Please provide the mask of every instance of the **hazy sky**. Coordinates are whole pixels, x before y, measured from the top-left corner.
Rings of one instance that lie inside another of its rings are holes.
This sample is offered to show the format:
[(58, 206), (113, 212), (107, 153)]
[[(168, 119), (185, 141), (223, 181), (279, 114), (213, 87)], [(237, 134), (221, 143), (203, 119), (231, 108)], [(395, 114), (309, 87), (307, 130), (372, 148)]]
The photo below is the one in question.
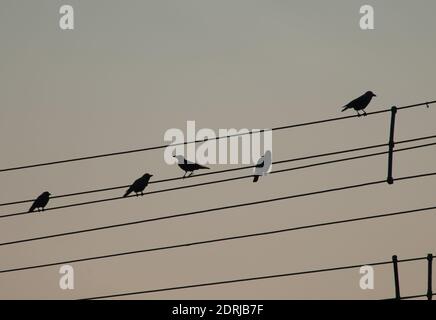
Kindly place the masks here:
[[(198, 128), (266, 128), (338, 116), (342, 105), (370, 89), (378, 95), (368, 111), (436, 99), (435, 1), (394, 0), (373, 1), (195, 0), (114, 1), (2, 0), (0, 4), (0, 118), (1, 168), (162, 144), (165, 131), (170, 128), (185, 129), (187, 120), (195, 120)], [(387, 260), (395, 253), (402, 259), (436, 253), (435, 212), (305, 230), (277, 235), (74, 264), (76, 290), (64, 291), (59, 288), (59, 266), (0, 274), (0, 298), (80, 298), (197, 283)], [(0, 247), (0, 269), (4, 269), (263, 231), (435, 205), (435, 177), (377, 186), (116, 229)], [(0, 242), (173, 214), (384, 179), (387, 167), (386, 156), (267, 176), (256, 184), (243, 180), (124, 200), (0, 220)], [(183, 175), (177, 167), (164, 164), (162, 150), (150, 152), (12, 172), (0, 173), (0, 203), (33, 198), (48, 189), (53, 195), (128, 184), (147, 171), (154, 174), (153, 180)], [(166, 292), (132, 297), (143, 299), (166, 298), (253, 298), (264, 299), (337, 298), (376, 299), (394, 296), (391, 266), (376, 268), (375, 291), (361, 291), (358, 270)], [(388, 142), (389, 114), (273, 133), (274, 160)], [(436, 110), (422, 108), (398, 113), (396, 140), (435, 134)], [(395, 177), (436, 171), (434, 147), (395, 154)], [(403, 295), (426, 293), (426, 262), (402, 264), (400, 268)], [(375, 31), (359, 30), (359, 7), (367, 3), (375, 7)], [(58, 27), (60, 5), (71, 4), (75, 11), (75, 31), (63, 31)], [(124, 189), (86, 196), (52, 200), (47, 207), (121, 195)], [(225, 177), (213, 176), (150, 186), (149, 191)], [(0, 208), (1, 215), (27, 209), (27, 204)], [(243, 171), (225, 175), (229, 177), (251, 173)], [(310, 162), (280, 165), (285, 168)], [(212, 169), (226, 169), (223, 164)]]

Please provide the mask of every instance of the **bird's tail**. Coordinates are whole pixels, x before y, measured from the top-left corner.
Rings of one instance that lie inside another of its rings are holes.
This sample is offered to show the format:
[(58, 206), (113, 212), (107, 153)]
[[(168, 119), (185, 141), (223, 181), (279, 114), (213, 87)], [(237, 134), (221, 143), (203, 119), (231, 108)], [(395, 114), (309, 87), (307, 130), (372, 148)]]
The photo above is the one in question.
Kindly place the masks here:
[(348, 108), (349, 110), (349, 106), (344, 106), (341, 112), (343, 112), (347, 110)]
[(259, 180), (259, 176), (257, 174), (255, 177), (254, 175), (253, 182), (253, 183), (257, 182)]
[(211, 169), (209, 167), (201, 166), (200, 164), (200, 169)]
[(36, 208), (35, 204), (32, 204), (32, 205), (29, 210), (28, 212), (30, 213), (34, 211)]
[(127, 197), (132, 191), (129, 189), (128, 189), (123, 196), (123, 197)]

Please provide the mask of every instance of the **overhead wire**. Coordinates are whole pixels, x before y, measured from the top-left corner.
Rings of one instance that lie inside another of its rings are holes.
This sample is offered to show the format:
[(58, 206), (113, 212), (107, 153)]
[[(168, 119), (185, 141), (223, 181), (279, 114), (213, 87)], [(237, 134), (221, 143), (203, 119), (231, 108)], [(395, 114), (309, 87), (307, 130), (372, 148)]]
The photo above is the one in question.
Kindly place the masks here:
[[(250, 131), (211, 138), (177, 143), (158, 145), (154, 146), (107, 153), (71, 158), (60, 160), (37, 163), (12, 167), (0, 169), (0, 173), (20, 170), (46, 166), (56, 165), (61, 164), (80, 161), (116, 156), (135, 153), (155, 150), (162, 149), (172, 146), (177, 146), (195, 143), (201, 143), (214, 140), (228, 139), (234, 137), (238, 137), (246, 135), (261, 133), (267, 131), (277, 131), (326, 123), (339, 121), (359, 117), (358, 115), (350, 115), (346, 116), (336, 117), (319, 120), (287, 125), (275, 127), (271, 129), (265, 129), (255, 132)], [(436, 103), (436, 100), (426, 102), (398, 107), (397, 110), (403, 110), (425, 106), (428, 107)], [(367, 116), (376, 115), (386, 113), (391, 111), (391, 109), (385, 109), (367, 113)]]
[[(320, 166), (337, 163), (373, 157), (388, 154), (388, 151), (374, 153), (368, 154), (333, 160), (316, 163), (294, 167), (276, 170), (275, 170), (268, 174), (275, 174), (310, 168)], [(176, 187), (146, 192), (143, 195), (149, 195), (173, 191), (210, 185), (252, 178), (253, 174), (223, 179)], [(126, 197), (120, 196), (75, 203), (74, 203), (45, 209), (45, 212), (50, 211), (63, 209), (106, 202), (126, 199), (136, 197), (136, 195), (131, 195)], [(393, 152), (399, 152), (408, 151), (431, 146), (435, 146), (436, 142), (403, 148), (394, 150)], [(26, 211), (18, 212), (0, 215), (0, 220), (2, 219), (31, 214), (36, 214)]]

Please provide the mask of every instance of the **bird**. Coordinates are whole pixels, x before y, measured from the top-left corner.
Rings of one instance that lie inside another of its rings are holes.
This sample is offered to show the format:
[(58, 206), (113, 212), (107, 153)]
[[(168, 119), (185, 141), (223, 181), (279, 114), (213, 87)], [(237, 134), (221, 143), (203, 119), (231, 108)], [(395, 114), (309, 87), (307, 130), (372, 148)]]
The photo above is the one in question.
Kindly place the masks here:
[(361, 115), (359, 111), (361, 110), (363, 111), (363, 115), (366, 116), (367, 114), (365, 111), (366, 107), (368, 106), (374, 96), (375, 97), (377, 96), (371, 91), (367, 91), (366, 93), (350, 102), (348, 104), (343, 107), (342, 112), (343, 112), (348, 109), (353, 109), (357, 112), (358, 116), (362, 116)]
[(211, 169), (209, 168), (193, 162), (186, 160), (183, 156), (177, 155), (172, 156), (178, 160), (178, 165), (185, 173), (183, 177), (184, 179), (189, 171), (191, 173), (186, 177), (190, 177), (194, 172), (194, 171), (202, 169)]
[(28, 212), (34, 212), (37, 208), (38, 212), (43, 211), (44, 211), (45, 206), (48, 204), (50, 197), (51, 194), (48, 192), (46, 191), (41, 194), (41, 195), (37, 197), (30, 208)]
[(257, 164), (254, 168), (254, 174), (253, 183), (257, 182), (259, 180), (260, 176), (264, 176), (265, 174), (269, 172), (270, 169), (272, 164), (272, 160), (271, 151), (266, 151), (264, 155), (258, 160)]
[(147, 173), (141, 177), (134, 181), (133, 183), (128, 189), (125, 193), (123, 197), (127, 197), (130, 193), (135, 192), (135, 193), (137, 197), (140, 193), (142, 197), (144, 194), (143, 192), (149, 183), (150, 178), (154, 175)]

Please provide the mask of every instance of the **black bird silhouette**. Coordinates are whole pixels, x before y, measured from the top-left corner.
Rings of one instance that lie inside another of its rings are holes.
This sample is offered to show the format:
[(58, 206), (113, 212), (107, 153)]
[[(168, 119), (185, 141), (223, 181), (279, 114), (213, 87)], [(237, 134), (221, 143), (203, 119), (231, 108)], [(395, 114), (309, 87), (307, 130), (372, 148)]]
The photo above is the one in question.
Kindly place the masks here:
[(375, 97), (377, 96), (371, 91), (367, 91), (366, 93), (352, 101), (343, 107), (342, 112), (343, 112), (348, 109), (353, 109), (357, 112), (358, 116), (362, 116), (361, 115), (359, 111), (361, 110), (363, 111), (363, 115), (366, 116), (367, 114), (364, 109), (368, 106), (374, 96)]
[(187, 176), (190, 177), (194, 172), (195, 171), (201, 169), (210, 169), (207, 167), (203, 166), (196, 163), (191, 162), (187, 160), (183, 157), (179, 155), (174, 155), (174, 156), (178, 161), (178, 165), (185, 173), (183, 177), (184, 179), (189, 171), (191, 173)]
[(36, 198), (29, 210), (28, 213), (35, 211), (37, 208), (38, 212), (43, 211), (44, 211), (45, 206), (48, 204), (50, 197), (51, 194), (50, 193), (46, 191)]
[(135, 192), (136, 196), (140, 195), (138, 194), (140, 193), (143, 197), (144, 193), (143, 192), (145, 188), (146, 188), (148, 184), (150, 179), (153, 175), (146, 173), (140, 178), (139, 178), (136, 180), (134, 182), (128, 189), (125, 193), (123, 197), (127, 197), (130, 193)]

